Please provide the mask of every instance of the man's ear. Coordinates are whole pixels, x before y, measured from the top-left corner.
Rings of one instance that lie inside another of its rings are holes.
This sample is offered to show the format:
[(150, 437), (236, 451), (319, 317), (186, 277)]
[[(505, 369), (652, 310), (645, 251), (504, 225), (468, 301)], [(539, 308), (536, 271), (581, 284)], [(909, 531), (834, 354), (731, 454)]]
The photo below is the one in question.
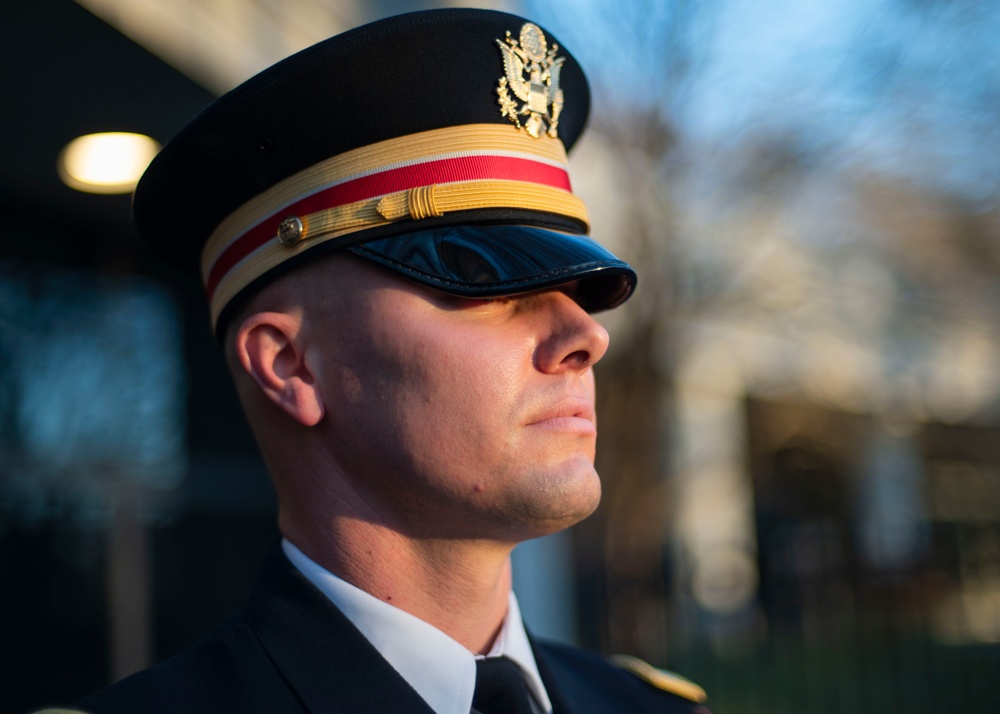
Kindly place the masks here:
[(236, 357), (241, 367), (255, 382), (267, 398), (296, 421), (305, 426), (315, 426), (324, 416), (324, 405), (314, 374), (310, 371), (305, 358), (306, 351), (301, 334), (301, 317), (279, 312), (261, 312), (248, 316), (240, 326), (235, 339)]

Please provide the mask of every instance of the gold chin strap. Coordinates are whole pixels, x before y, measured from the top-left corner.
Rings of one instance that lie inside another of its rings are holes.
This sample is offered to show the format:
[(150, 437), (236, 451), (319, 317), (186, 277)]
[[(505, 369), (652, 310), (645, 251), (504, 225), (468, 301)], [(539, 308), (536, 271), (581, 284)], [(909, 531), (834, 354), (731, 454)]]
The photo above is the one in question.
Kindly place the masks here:
[[(286, 243), (275, 241), (263, 246), (228, 272), (216, 289), (211, 299), (211, 319), (214, 326), (226, 304), (251, 282), (300, 252), (333, 239), (367, 228), (413, 218), (413, 212), (431, 210), (437, 216), (452, 212), (477, 208), (517, 208), (551, 212), (574, 217), (586, 225), (588, 221), (587, 209), (580, 198), (561, 190), (537, 185), (525, 186), (515, 182), (493, 181), (478, 181), (462, 184), (449, 184), (434, 186), (419, 200), (424, 204), (413, 207), (411, 190), (324, 210), (298, 218), (301, 228), (295, 231), (297, 238)], [(427, 199), (428, 192), (434, 199)]]

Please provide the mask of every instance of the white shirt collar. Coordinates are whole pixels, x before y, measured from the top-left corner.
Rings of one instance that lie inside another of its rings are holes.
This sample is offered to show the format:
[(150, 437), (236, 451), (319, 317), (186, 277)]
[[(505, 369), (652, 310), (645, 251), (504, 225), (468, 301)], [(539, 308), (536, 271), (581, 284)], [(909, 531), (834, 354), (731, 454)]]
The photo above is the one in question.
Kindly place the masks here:
[[(371, 595), (324, 569), (309, 558), (287, 539), (282, 539), (282, 549), (293, 565), (330, 599), (437, 714), (468, 714), (472, 705), (476, 675), (475, 655), (458, 642), (428, 623)], [(521, 667), (533, 699), (533, 709), (542, 714), (550, 714), (552, 706), (544, 687), (525, 630), (515, 595), (510, 592), (507, 616), (488, 656), (507, 656)]]

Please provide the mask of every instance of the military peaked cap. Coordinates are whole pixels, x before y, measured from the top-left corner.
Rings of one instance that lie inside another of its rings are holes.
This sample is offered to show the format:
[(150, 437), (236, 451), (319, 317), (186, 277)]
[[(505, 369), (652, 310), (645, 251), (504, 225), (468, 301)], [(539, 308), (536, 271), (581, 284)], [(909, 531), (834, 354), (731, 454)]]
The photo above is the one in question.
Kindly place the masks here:
[(631, 268), (588, 237), (587, 208), (571, 191), (566, 154), (584, 129), (591, 101), (587, 81), (577, 61), (549, 32), (518, 16), (485, 10), (436, 10), (392, 17), (330, 38), (277, 63), (215, 101), (164, 147), (139, 181), (132, 204), (138, 233), (154, 253), (172, 263), (199, 272), (207, 289), (214, 324), (257, 286), (322, 251), (343, 249), (434, 289), (471, 298), (510, 295), (580, 280), (579, 301), (590, 312), (617, 306), (631, 294), (637, 278)]

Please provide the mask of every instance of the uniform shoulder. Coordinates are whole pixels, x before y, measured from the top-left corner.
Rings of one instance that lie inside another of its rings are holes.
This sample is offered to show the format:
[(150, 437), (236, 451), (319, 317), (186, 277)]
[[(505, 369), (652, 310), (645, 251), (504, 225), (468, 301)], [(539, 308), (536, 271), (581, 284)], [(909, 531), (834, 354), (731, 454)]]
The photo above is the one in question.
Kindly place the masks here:
[(640, 659), (631, 655), (617, 654), (609, 657), (609, 661), (616, 666), (629, 672), (651, 685), (662, 690), (682, 697), (696, 703), (701, 704), (707, 700), (707, 693), (703, 688), (690, 680), (676, 673), (655, 667)]
[(162, 662), (125, 678), (80, 700), (76, 705), (82, 710), (94, 714), (123, 714), (141, 711), (145, 714), (172, 714), (177, 711), (193, 714), (223, 711), (254, 712), (263, 709), (271, 693), (283, 691), (287, 686), (276, 671), (252, 631), (235, 616), (203, 640)]
[[(536, 658), (547, 687), (550, 680), (565, 697), (579, 703), (584, 710), (601, 711), (659, 712), (664, 713), (709, 714), (702, 704), (707, 698), (703, 689), (690, 682), (686, 688), (680, 684), (684, 679), (657, 669), (636, 658), (618, 657), (611, 659), (575, 647), (549, 642), (535, 642)], [(654, 672), (661, 672), (663, 676), (655, 676)]]

